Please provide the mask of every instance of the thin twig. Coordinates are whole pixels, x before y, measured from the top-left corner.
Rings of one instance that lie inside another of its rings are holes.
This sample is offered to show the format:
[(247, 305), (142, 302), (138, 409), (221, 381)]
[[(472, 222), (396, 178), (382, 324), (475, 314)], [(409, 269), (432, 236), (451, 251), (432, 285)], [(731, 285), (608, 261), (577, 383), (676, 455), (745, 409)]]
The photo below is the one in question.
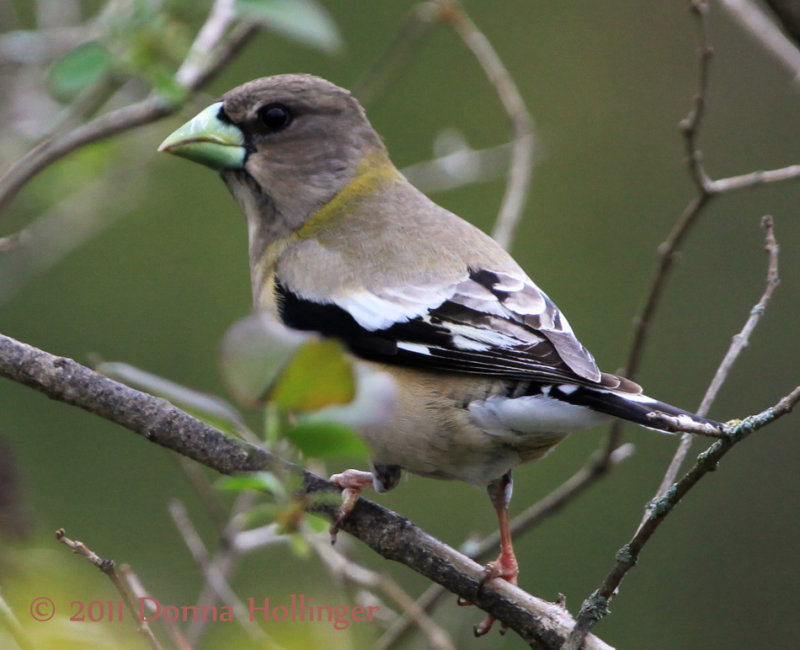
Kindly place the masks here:
[(419, 605), (393, 580), (387, 575), (370, 570), (348, 559), (330, 544), (328, 535), (323, 540), (319, 535), (307, 534), (306, 538), (317, 554), (333, 573), (356, 585), (372, 590), (378, 590), (390, 598), (400, 607), (404, 617), (408, 617), (425, 635), (427, 642), (426, 647), (438, 650), (454, 650), (455, 646), (446, 631), (433, 621)]
[[(765, 249), (768, 255), (768, 265), (765, 289), (760, 299), (751, 310), (750, 315), (741, 331), (735, 336), (712, 381), (697, 411), (701, 415), (707, 414), (721, 387), (726, 380), (733, 365), (743, 350), (748, 344), (750, 336), (763, 315), (774, 291), (780, 282), (778, 272), (778, 259), (779, 247), (775, 238), (773, 219), (767, 215), (762, 218), (762, 227), (765, 232)], [(680, 444), (668, 468), (657, 492), (657, 496), (663, 495), (675, 479), (691, 447), (694, 437), (691, 433), (685, 433), (681, 438)], [(677, 430), (686, 430), (679, 427)]]
[(476, 26), (460, 3), (450, 0), (444, 0), (438, 3), (441, 19), (450, 24), (478, 61), (496, 92), (511, 121), (512, 135), (512, 149), (506, 189), (492, 234), (495, 240), (505, 248), (509, 248), (527, 198), (533, 166), (533, 123), (518, 88), (488, 39)]
[[(554, 490), (511, 520), (510, 527), (512, 534), (515, 538), (536, 526), (549, 516), (557, 512), (620, 463), (630, 457), (634, 451), (634, 445), (629, 443), (618, 447), (608, 456), (596, 452), (581, 469)], [(461, 547), (467, 555), (479, 561), (487, 560), (496, 550), (500, 541), (499, 531), (495, 531), (478, 542), (468, 544), (466, 548)], [(401, 640), (413, 622), (407, 615), (403, 615), (389, 628), (375, 644), (375, 650), (389, 648)], [(448, 592), (438, 584), (432, 584), (416, 601), (418, 606), (424, 611), (430, 611)]]
[[(229, 575), (238, 557), (232, 545), (223, 543), (216, 557), (212, 560), (205, 545), (193, 524), (183, 504), (178, 499), (171, 499), (168, 503), (168, 510), (174, 522), (193, 558), (202, 570), (208, 587), (213, 590), (215, 596), (212, 603), (208, 597), (198, 599), (198, 609), (203, 612), (202, 607), (215, 604), (217, 598), (232, 608), (235, 618), (249, 636), (254, 639), (273, 641), (265, 631), (251, 620), (248, 609), (233, 590), (228, 580)], [(186, 634), (187, 639), (193, 647), (197, 644), (206, 626), (202, 619), (194, 619)], [(253, 495), (248, 495), (248, 505)], [(224, 560), (220, 561), (220, 554), (224, 555)], [(198, 626), (193, 623), (203, 623)]]
[(800, 179), (800, 165), (793, 165), (772, 170), (760, 171), (714, 180), (710, 179), (705, 171), (702, 154), (698, 147), (699, 132), (707, 105), (707, 99), (710, 64), (714, 49), (709, 44), (705, 17), (707, 6), (706, 0), (691, 0), (692, 13), (697, 17), (700, 40), (699, 69), (699, 86), (692, 110), (681, 123), (690, 174), (698, 188), (698, 195), (690, 201), (666, 240), (658, 246), (659, 260), (649, 287), (644, 305), (635, 320), (629, 359), (622, 373), (634, 379), (639, 368), (650, 324), (653, 319), (678, 251), (702, 212), (711, 199), (719, 195), (752, 188), (766, 184)]
[(67, 538), (64, 527), (56, 530), (56, 539), (70, 548), (74, 553), (82, 555), (108, 577), (120, 593), (127, 607), (133, 618), (137, 623), (137, 629), (145, 638), (153, 650), (163, 650), (146, 621), (140, 617), (131, 593), (122, 579), (117, 574), (114, 561), (102, 558), (80, 541)]
[(509, 142), (501, 145), (477, 150), (466, 147), (446, 154), (437, 158), (416, 163), (402, 169), (403, 175), (416, 187), (425, 193), (449, 190), (473, 183), (490, 181), (501, 175), (510, 163), (510, 157), (513, 146)]
[(14, 640), (21, 650), (36, 650), (36, 646), (33, 643), (13, 611), (5, 600), (0, 591), (0, 626), (8, 630), (11, 636)]
[(708, 4), (706, 0), (690, 0), (691, 13), (697, 18), (696, 22), (699, 34), (699, 64), (698, 91), (694, 98), (694, 103), (689, 115), (679, 124), (683, 135), (689, 169), (701, 195), (709, 193), (709, 179), (704, 169), (702, 155), (698, 143), (700, 129), (707, 107), (710, 69), (714, 51), (709, 41), (706, 14), (708, 10)]
[(754, 188), (758, 186), (766, 184), (800, 179), (800, 165), (796, 164), (781, 168), (763, 171), (758, 171), (711, 181), (708, 188), (711, 193), (716, 195), (719, 194)]
[(375, 63), (352, 88), (352, 92), (364, 107), (368, 108), (374, 105), (378, 99), (387, 95), (386, 91), (406, 69), (406, 63), (419, 52), (425, 39), (431, 34), (432, 30), (438, 23), (438, 12), (434, 2), (421, 2), (413, 8), (401, 25), (391, 42)]
[[(648, 329), (659, 303), (673, 262), (682, 243), (711, 199), (723, 193), (753, 187), (761, 183), (788, 180), (800, 177), (800, 170), (793, 166), (769, 173), (760, 172), (713, 181), (706, 174), (698, 144), (699, 131), (707, 104), (708, 82), (711, 58), (714, 52), (709, 43), (705, 17), (709, 4), (704, 0), (691, 0), (690, 8), (697, 21), (700, 38), (699, 75), (699, 89), (692, 109), (686, 119), (681, 122), (690, 173), (698, 189), (698, 194), (688, 205), (665, 242), (659, 246), (659, 261), (648, 292), (645, 304), (635, 321), (630, 354), (627, 366), (623, 371), (628, 377), (635, 377), (646, 341)], [(563, 650), (577, 648), (586, 632), (607, 613), (607, 604), (625, 573), (635, 563), (636, 557), (618, 579), (610, 579), (597, 591), (585, 601), (575, 629)], [(606, 441), (606, 450), (616, 447), (621, 431), (622, 422), (616, 421)], [(649, 530), (653, 518), (648, 516), (638, 532)], [(617, 556), (627, 560), (629, 550), (626, 546)], [(659, 503), (673, 492), (674, 486), (665, 491)], [(715, 449), (715, 445), (726, 445), (730, 442), (724, 438), (710, 448)], [(643, 547), (651, 532), (640, 540)], [(635, 554), (638, 558), (639, 546)], [(606, 588), (613, 583), (612, 589)]]
[(574, 629), (560, 650), (578, 650), (585, 636), (595, 623), (608, 613), (608, 605), (616, 593), (623, 578), (636, 564), (643, 548), (662, 522), (682, 498), (708, 473), (717, 469), (719, 461), (737, 444), (758, 430), (790, 412), (800, 399), (800, 385), (773, 406), (756, 415), (728, 423), (724, 427), (726, 437), (714, 443), (705, 451), (699, 455), (696, 464), (676, 483), (669, 488), (663, 496), (650, 502), (647, 517), (628, 543), (617, 552), (615, 566), (589, 598), (583, 603)]
[[(138, 576), (129, 565), (123, 564), (119, 567), (119, 571), (127, 586), (135, 598), (143, 602), (148, 609), (148, 611), (155, 612), (155, 607), (151, 601), (152, 597), (146, 589)], [(174, 646), (179, 650), (192, 650), (191, 646), (186, 639), (175, 621), (170, 620), (164, 617), (159, 617), (159, 621), (165, 626)]]
[[(698, 88), (689, 114), (680, 123), (690, 174), (698, 189), (698, 194), (686, 207), (665, 241), (658, 246), (658, 261), (648, 288), (644, 304), (633, 320), (633, 329), (627, 362), (620, 373), (631, 379), (636, 379), (647, 340), (647, 336), (679, 249), (708, 202), (715, 194), (709, 190), (710, 183), (702, 162), (702, 154), (698, 147), (699, 130), (706, 110), (710, 68), (713, 50), (709, 42), (705, 18), (708, 7), (706, 0), (690, 0), (690, 11), (696, 18), (699, 33)], [(623, 420), (615, 420), (604, 443), (604, 449), (607, 454), (618, 446), (624, 424)]]

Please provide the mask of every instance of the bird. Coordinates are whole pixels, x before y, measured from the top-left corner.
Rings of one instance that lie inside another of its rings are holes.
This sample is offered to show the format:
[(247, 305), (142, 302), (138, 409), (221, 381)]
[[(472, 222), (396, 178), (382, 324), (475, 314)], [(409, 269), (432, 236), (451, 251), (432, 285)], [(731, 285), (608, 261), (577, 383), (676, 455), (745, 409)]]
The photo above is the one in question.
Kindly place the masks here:
[[(565, 316), (507, 252), (483, 231), (430, 200), (398, 171), (361, 105), (349, 91), (315, 75), (282, 74), (252, 80), (229, 91), (165, 139), (158, 149), (200, 163), (217, 171), (246, 218), (254, 306), (288, 327), (338, 339), (357, 362), (389, 373), (395, 381), (396, 398), (392, 415), (385, 423), (359, 432), (370, 449), (370, 472), (350, 469), (330, 477), (344, 492), (335, 530), (351, 510), (364, 486), (383, 492), (396, 487), (404, 471), (427, 477), (464, 481), (487, 488), (501, 531), (500, 556), (486, 566), (483, 581), (500, 578), (517, 585), (519, 569), (509, 529), (508, 508), (512, 490), (512, 468), (539, 459), (570, 433), (617, 418), (656, 430), (671, 431), (652, 414), (666, 415), (679, 424), (719, 429), (719, 423), (646, 396), (639, 385), (624, 377), (601, 371), (591, 353), (579, 342)], [(476, 636), (489, 632), (495, 619), (490, 616), (475, 628)]]

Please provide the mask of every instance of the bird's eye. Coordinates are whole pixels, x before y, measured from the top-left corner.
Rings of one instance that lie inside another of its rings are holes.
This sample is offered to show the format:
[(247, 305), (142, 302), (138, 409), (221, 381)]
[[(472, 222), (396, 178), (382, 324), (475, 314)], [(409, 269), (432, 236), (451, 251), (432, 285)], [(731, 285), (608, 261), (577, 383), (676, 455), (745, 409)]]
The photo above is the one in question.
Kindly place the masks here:
[(261, 107), (258, 111), (258, 118), (261, 124), (270, 132), (274, 132), (282, 130), (289, 126), (292, 120), (292, 113), (284, 104), (274, 103)]

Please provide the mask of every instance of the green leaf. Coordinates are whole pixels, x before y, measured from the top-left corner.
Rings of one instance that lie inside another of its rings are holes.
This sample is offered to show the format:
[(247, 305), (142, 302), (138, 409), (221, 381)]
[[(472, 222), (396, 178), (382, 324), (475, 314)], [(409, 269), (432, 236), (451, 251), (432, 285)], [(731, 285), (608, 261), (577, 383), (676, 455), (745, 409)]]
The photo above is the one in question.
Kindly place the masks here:
[[(329, 531), (331, 525), (329, 521), (320, 515), (306, 512), (305, 517), (305, 521), (310, 532), (318, 534)], [(339, 494), (335, 494), (336, 501), (332, 503), (337, 504), (341, 502), (341, 498)]]
[(269, 503), (261, 503), (251, 508), (244, 513), (244, 520), (247, 527), (252, 528), (274, 523), (282, 507), (276, 503), (273, 502)]
[(354, 399), (356, 388), (354, 373), (351, 362), (345, 357), (343, 345), (334, 339), (308, 341), (297, 351), (279, 378), (268, 399), (287, 409), (297, 411), (312, 411), (333, 404), (346, 404)]
[(396, 404), (396, 384), (389, 374), (357, 363), (354, 367), (356, 372), (357, 382), (356, 396), (353, 400), (345, 404), (332, 404), (312, 413), (304, 414), (304, 421), (334, 421), (348, 426), (358, 430), (377, 427), (386, 422), (394, 412)]
[(246, 404), (255, 405), (260, 402), (274, 383), (286, 365), (303, 343), (312, 340), (311, 336), (287, 329), (275, 320), (263, 314), (256, 314), (238, 321), (228, 330), (222, 342), (221, 363), (223, 377), (236, 399)]
[(216, 486), (221, 490), (229, 492), (263, 491), (276, 496), (285, 496), (285, 490), (284, 485), (274, 473), (264, 471), (234, 476), (224, 477), (217, 481)]
[(289, 547), (295, 556), (304, 559), (310, 556), (311, 547), (304, 537), (300, 534), (294, 533), (289, 538)]
[(331, 53), (342, 50), (342, 38), (334, 22), (322, 6), (312, 0), (237, 0), (235, 7), (238, 14), (244, 18), (261, 22), (265, 27), (279, 33), (292, 40)]
[(113, 62), (113, 55), (104, 45), (96, 41), (92, 41), (81, 45), (67, 53), (53, 64), (49, 71), (47, 81), (50, 92), (53, 96), (62, 101), (69, 101), (78, 95), (84, 89), (100, 81), (111, 69)]
[(367, 446), (353, 430), (345, 425), (334, 422), (325, 422), (314, 420), (302, 420), (285, 431), (285, 437), (297, 447), (306, 457), (315, 458), (326, 458), (336, 456), (366, 456), (368, 452)]

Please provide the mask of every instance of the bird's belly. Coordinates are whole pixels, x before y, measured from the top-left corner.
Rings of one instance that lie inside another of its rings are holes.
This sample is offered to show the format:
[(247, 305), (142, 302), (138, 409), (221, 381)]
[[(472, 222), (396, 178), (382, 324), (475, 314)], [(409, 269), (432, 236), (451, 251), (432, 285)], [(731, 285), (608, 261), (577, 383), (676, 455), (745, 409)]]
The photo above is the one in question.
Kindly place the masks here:
[(496, 427), (488, 427), (470, 410), (470, 405), (481, 403), (503, 387), (501, 382), (488, 386), (484, 378), (427, 373), (392, 367), (391, 372), (398, 380), (394, 416), (381, 426), (362, 432), (371, 449), (374, 463), (400, 466), (411, 473), (434, 478), (460, 480), (483, 486), (503, 475), (516, 465), (541, 458), (566, 435), (560, 432), (500, 430)]

